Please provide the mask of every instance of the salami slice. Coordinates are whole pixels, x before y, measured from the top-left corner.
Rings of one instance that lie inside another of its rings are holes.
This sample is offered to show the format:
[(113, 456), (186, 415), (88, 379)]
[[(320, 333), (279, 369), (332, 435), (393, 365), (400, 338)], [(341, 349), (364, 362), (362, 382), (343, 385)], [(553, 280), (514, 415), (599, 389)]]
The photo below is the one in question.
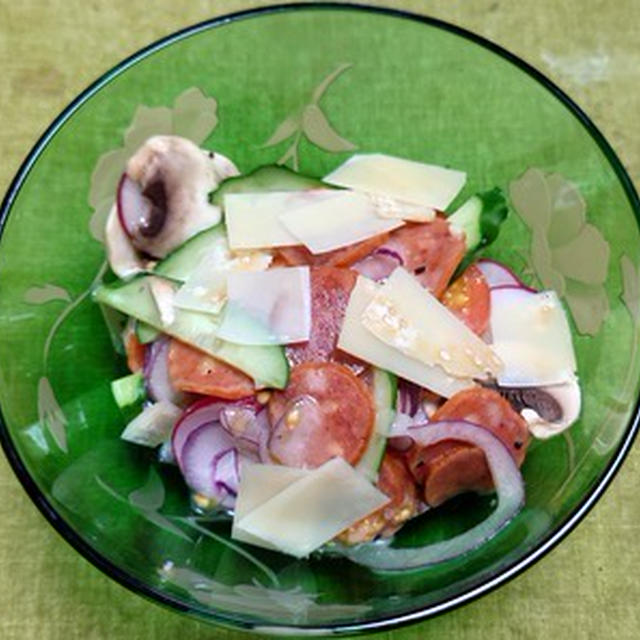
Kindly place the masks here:
[(377, 483), (377, 487), (390, 498), (390, 502), (386, 505), (350, 527), (339, 536), (340, 540), (348, 544), (355, 544), (372, 540), (378, 536), (387, 537), (391, 536), (408, 520), (417, 514), (419, 504), (417, 486), (401, 455), (388, 449), (385, 454), (381, 464)]
[(322, 266), (347, 267), (352, 265), (369, 254), (375, 249), (389, 239), (389, 233), (384, 233), (354, 244), (321, 254), (312, 254), (306, 247), (299, 245), (279, 248), (279, 255), (291, 266), (311, 265), (312, 266)]
[(337, 350), (336, 346), (351, 291), (355, 285), (357, 275), (353, 270), (330, 267), (312, 267), (310, 272), (311, 294), (311, 328), (309, 341), (287, 346), (286, 353), (289, 361), (292, 366), (307, 362), (323, 362), (331, 360), (335, 360), (351, 364), (353, 358)]
[[(483, 452), (474, 446), (452, 440), (425, 447), (415, 447), (407, 453), (410, 468), (417, 481), (424, 486), (424, 499), (430, 506), (437, 506), (453, 496), (468, 491), (484, 492), (493, 489), (493, 482)], [(431, 421), (454, 420), (466, 420), (487, 428), (507, 446), (519, 466), (523, 463), (529, 438), (526, 422), (495, 390), (481, 388), (474, 388), (461, 391), (450, 398), (432, 416)]]
[(363, 453), (373, 429), (375, 412), (372, 394), (362, 380), (346, 367), (335, 363), (314, 363), (310, 362), (293, 367), (287, 388), (273, 394), (269, 404), (271, 431), (269, 451), (276, 461), (289, 466), (302, 467), (317, 467), (336, 455), (341, 457), (351, 464), (355, 464)]
[(445, 219), (437, 218), (428, 223), (408, 224), (393, 231), (390, 238), (384, 246), (400, 256), (404, 266), (407, 270), (415, 275), (422, 285), (438, 297), (442, 295), (455, 271), (465, 254), (465, 242), (462, 236), (454, 235)]
[(173, 339), (169, 347), (168, 364), (169, 377), (173, 387), (177, 390), (218, 397), (223, 399), (234, 400), (246, 397), (255, 393), (255, 389), (252, 379), (237, 369), (180, 341)]

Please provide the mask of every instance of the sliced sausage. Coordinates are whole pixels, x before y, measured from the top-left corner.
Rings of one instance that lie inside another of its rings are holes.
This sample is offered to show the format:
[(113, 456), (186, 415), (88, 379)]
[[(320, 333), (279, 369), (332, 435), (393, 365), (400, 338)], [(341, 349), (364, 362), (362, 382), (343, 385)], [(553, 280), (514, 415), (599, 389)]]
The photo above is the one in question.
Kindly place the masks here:
[(310, 362), (293, 367), (287, 388), (272, 394), (269, 404), (269, 413), (271, 428), (269, 451), (276, 461), (289, 466), (316, 468), (334, 456), (341, 456), (351, 464), (355, 464), (361, 457), (373, 430), (375, 412), (372, 394), (364, 382), (346, 367), (335, 363), (314, 363)]
[(246, 397), (255, 393), (255, 387), (251, 378), (237, 369), (199, 350), (178, 340), (172, 339), (169, 349), (168, 360), (168, 370), (171, 383), (176, 390), (218, 397), (223, 399), (234, 400)]
[(339, 539), (348, 544), (353, 544), (369, 541), (379, 536), (388, 537), (392, 535), (408, 520), (417, 514), (419, 505), (418, 491), (413, 478), (400, 454), (387, 449), (381, 464), (377, 483), (377, 487), (390, 498), (390, 502), (365, 518), (356, 523), (340, 534)]
[[(408, 463), (414, 478), (424, 489), (424, 499), (430, 506), (437, 506), (453, 496), (468, 491), (484, 492), (493, 488), (493, 482), (483, 451), (472, 445), (453, 440), (424, 447), (414, 447), (407, 454)], [(432, 421), (455, 420), (464, 420), (478, 424), (488, 429), (506, 445), (519, 466), (523, 463), (529, 438), (526, 422), (495, 390), (480, 388), (471, 388), (457, 393), (444, 403), (432, 416)]]
[(341, 329), (350, 294), (356, 282), (357, 274), (353, 271), (348, 269), (332, 267), (312, 267), (310, 273), (311, 295), (311, 326), (310, 337), (307, 342), (291, 345), (286, 348), (287, 358), (292, 366), (305, 362), (321, 362), (331, 360), (336, 360), (344, 362), (352, 362), (352, 358), (335, 349)]

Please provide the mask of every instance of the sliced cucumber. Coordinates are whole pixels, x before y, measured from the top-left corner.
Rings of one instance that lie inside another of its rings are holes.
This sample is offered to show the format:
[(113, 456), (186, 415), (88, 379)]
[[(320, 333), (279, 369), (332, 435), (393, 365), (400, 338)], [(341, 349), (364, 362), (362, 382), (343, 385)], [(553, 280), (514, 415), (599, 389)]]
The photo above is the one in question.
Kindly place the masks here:
[(386, 448), (387, 438), (391, 426), (395, 418), (395, 411), (397, 396), (397, 377), (393, 374), (382, 369), (374, 368), (373, 391), (376, 414), (374, 430), (364, 454), (355, 468), (373, 482), (377, 482), (378, 472)]
[(213, 204), (223, 207), (224, 195), (234, 193), (258, 193), (278, 191), (295, 191), (316, 188), (329, 188), (323, 183), (317, 179), (299, 174), (283, 166), (269, 165), (257, 168), (249, 174), (230, 178), (224, 181), (215, 191), (210, 194), (210, 200)]
[(94, 291), (94, 300), (112, 307), (156, 329), (181, 340), (241, 370), (254, 379), (257, 387), (285, 388), (288, 380), (289, 368), (282, 346), (254, 346), (234, 344), (218, 339), (216, 335), (220, 320), (214, 315), (175, 308), (175, 318), (169, 326), (164, 326), (149, 285), (150, 276), (141, 276), (127, 282), (118, 282), (108, 285), (103, 285)]
[(508, 208), (505, 196), (501, 189), (497, 187), (491, 190), (474, 195), (454, 213), (448, 217), (449, 224), (455, 229), (465, 233), (467, 249), (466, 254), (453, 275), (452, 280), (458, 278), (467, 267), (476, 259), (483, 249), (493, 243), (498, 236), (502, 223), (506, 220), (508, 213)]
[(448, 217), (449, 223), (456, 229), (465, 233), (466, 238), (467, 252), (476, 251), (489, 245), (497, 238), (500, 227), (506, 218), (508, 213), (507, 201), (501, 189), (497, 187), (493, 189), (476, 194), (469, 199), (455, 212)]
[(115, 401), (119, 408), (124, 409), (140, 402), (146, 397), (146, 393), (143, 376), (141, 372), (135, 372), (111, 382), (111, 390)]
[(467, 252), (475, 249), (481, 242), (480, 218), (482, 210), (482, 200), (476, 195), (470, 198), (448, 218), (450, 225), (458, 232), (464, 233), (466, 242)]
[(148, 324), (141, 321), (136, 321), (135, 326), (135, 333), (138, 340), (142, 344), (147, 344), (155, 340), (161, 333), (161, 332), (156, 329)]
[[(155, 267), (154, 273), (183, 283), (206, 255), (218, 252), (222, 261), (230, 253), (225, 225), (221, 223), (196, 235), (175, 250)], [(228, 193), (238, 193), (284, 191), (295, 191), (320, 187), (327, 188), (323, 183), (316, 179), (298, 174), (285, 167), (270, 165), (261, 167), (247, 175), (230, 178), (224, 181), (210, 197), (211, 201), (218, 206), (222, 206), (224, 195)]]
[(219, 224), (197, 234), (176, 249), (163, 260), (155, 266), (154, 273), (183, 283), (207, 254), (218, 251), (225, 254), (229, 252), (225, 224)]

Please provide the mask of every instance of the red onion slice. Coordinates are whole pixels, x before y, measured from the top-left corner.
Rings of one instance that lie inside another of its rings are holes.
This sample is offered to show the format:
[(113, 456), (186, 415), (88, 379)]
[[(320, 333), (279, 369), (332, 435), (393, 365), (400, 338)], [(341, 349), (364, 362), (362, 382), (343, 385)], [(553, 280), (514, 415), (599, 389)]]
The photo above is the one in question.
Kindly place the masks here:
[(382, 255), (393, 258), (395, 260), (396, 260), (399, 266), (404, 266), (404, 261), (399, 252), (387, 246), (382, 246), (375, 249), (372, 253), (372, 255)]
[(398, 389), (396, 405), (398, 411), (414, 417), (420, 408), (421, 394), (422, 388), (416, 384), (402, 378), (398, 378)]
[(271, 431), (268, 446), (268, 453), (283, 464), (290, 466), (304, 466), (309, 454), (309, 443), (313, 435), (323, 429), (324, 416), (316, 399), (309, 395), (303, 394), (291, 400), (287, 405), (281, 417), (276, 423)]
[[(261, 448), (268, 439), (269, 424), (266, 410), (251, 397), (236, 402), (222, 401), (217, 398), (204, 398), (194, 403), (184, 412), (174, 428), (172, 436), (172, 446), (175, 458), (188, 486), (196, 492), (214, 500), (222, 507), (230, 508), (234, 506), (239, 483), (241, 459), (259, 460)], [(239, 425), (235, 420), (243, 419), (243, 433), (238, 433)]]
[(389, 541), (365, 544), (343, 549), (343, 554), (354, 562), (378, 571), (396, 571), (420, 568), (449, 560), (476, 549), (496, 534), (518, 513), (524, 502), (524, 483), (517, 465), (509, 451), (501, 441), (484, 427), (463, 421), (443, 421), (412, 429), (414, 440), (424, 446), (435, 444), (441, 441), (454, 439), (469, 443), (481, 448), (485, 454), (497, 492), (498, 504), (494, 512), (482, 522), (463, 533), (448, 540), (417, 548), (391, 548)]
[(215, 500), (223, 506), (233, 506), (232, 495), (222, 487), (237, 485), (237, 478), (222, 476), (222, 472), (227, 474), (230, 470), (226, 467), (219, 469), (221, 460), (231, 451), (235, 451), (233, 440), (229, 434), (217, 423), (209, 423), (201, 426), (191, 432), (185, 442), (178, 461), (180, 469), (188, 486), (198, 493)]
[(352, 269), (364, 276), (376, 281), (382, 280), (388, 277), (397, 267), (402, 265), (403, 261), (400, 255), (395, 251), (384, 247), (380, 247), (354, 265)]
[(175, 458), (179, 463), (182, 453), (182, 449), (189, 435), (197, 428), (206, 424), (217, 423), (220, 421), (220, 417), (221, 411), (230, 407), (255, 407), (257, 403), (253, 397), (251, 397), (233, 402), (213, 397), (206, 397), (195, 402), (186, 409), (174, 427), (172, 435), (172, 446)]
[(220, 412), (220, 421), (222, 425), (233, 437), (239, 452), (254, 461), (261, 460), (261, 451), (267, 443), (270, 433), (270, 426), (266, 409), (262, 407), (256, 412), (255, 407), (241, 406), (228, 406)]
[(490, 288), (490, 292), (505, 290), (525, 291), (529, 293), (538, 293), (537, 290), (524, 284), (512, 285), (505, 284), (503, 285), (498, 285)]
[(183, 403), (185, 398), (184, 394), (174, 389), (171, 383), (168, 371), (168, 357), (170, 342), (166, 336), (159, 336), (145, 351), (145, 358), (143, 372), (147, 391), (150, 397), (156, 401), (167, 400), (174, 404), (179, 405)]
[(143, 196), (141, 186), (125, 173), (123, 173), (118, 185), (116, 197), (118, 217), (122, 227), (130, 238), (133, 238), (140, 226), (144, 224), (149, 218), (151, 214), (152, 206), (151, 202)]
[[(396, 416), (389, 430), (387, 444), (393, 449), (402, 452), (408, 451), (414, 445), (414, 440), (411, 434), (411, 428), (417, 426), (414, 418), (408, 414), (397, 410)], [(421, 426), (428, 420), (423, 420), (420, 424)]]
[(485, 277), (490, 288), (505, 286), (512, 286), (528, 288), (510, 268), (500, 262), (487, 258), (483, 258), (476, 263)]
[(214, 481), (215, 491), (218, 495), (222, 492), (227, 495), (236, 498), (239, 484), (239, 458), (237, 450), (234, 447), (218, 454), (214, 463)]

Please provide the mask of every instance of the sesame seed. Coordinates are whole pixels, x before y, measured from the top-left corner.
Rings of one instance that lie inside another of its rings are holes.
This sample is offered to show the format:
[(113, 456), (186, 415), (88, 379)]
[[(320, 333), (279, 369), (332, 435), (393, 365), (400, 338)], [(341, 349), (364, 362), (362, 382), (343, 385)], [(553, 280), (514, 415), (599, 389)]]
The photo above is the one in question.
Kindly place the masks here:
[(272, 394), (268, 391), (261, 391), (257, 393), (256, 398), (259, 404), (265, 405), (269, 402), (271, 395)]
[(285, 421), (286, 426), (290, 429), (294, 429), (298, 425), (300, 421), (300, 413), (299, 409), (295, 408), (288, 412), (286, 416)]

